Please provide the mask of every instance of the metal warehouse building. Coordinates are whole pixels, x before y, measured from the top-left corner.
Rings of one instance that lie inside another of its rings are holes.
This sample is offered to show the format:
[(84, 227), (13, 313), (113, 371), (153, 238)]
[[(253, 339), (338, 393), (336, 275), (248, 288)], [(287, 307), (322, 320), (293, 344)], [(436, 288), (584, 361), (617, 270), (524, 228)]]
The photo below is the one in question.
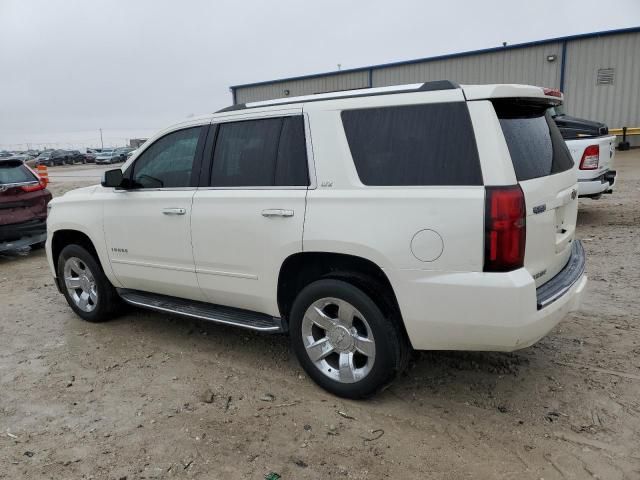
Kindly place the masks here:
[(445, 79), (462, 84), (483, 83), (523, 83), (558, 88), (564, 92), (567, 113), (574, 116), (605, 122), (611, 128), (640, 127), (640, 27), (585, 34), (427, 58), (241, 85), (231, 86), (234, 104), (286, 97), (353, 89), (414, 83)]

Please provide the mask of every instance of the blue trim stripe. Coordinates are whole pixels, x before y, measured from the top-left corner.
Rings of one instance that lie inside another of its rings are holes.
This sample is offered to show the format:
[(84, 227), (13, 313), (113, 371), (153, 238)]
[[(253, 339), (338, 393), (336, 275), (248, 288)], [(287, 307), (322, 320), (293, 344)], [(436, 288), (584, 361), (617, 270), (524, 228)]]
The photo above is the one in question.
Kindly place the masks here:
[[(383, 68), (399, 66), (468, 56), (523, 48), (561, 42), (565, 43), (569, 41), (620, 34), (640, 32), (640, 26), (628, 28), (573, 35), (504, 46), (463, 52), (403, 61), (375, 65), (344, 70), (277, 79), (274, 80), (235, 85), (230, 87), (233, 93), (236, 89), (243, 88), (274, 84), (290, 81), (304, 80), (329, 76), (330, 75), (354, 73), (368, 71), (370, 80), (374, 70)], [(562, 62), (564, 62), (565, 56), (563, 53)]]
[(565, 77), (566, 61), (567, 43), (565, 40), (562, 44), (561, 60), (560, 75), (559, 89), (562, 93), (564, 90)]

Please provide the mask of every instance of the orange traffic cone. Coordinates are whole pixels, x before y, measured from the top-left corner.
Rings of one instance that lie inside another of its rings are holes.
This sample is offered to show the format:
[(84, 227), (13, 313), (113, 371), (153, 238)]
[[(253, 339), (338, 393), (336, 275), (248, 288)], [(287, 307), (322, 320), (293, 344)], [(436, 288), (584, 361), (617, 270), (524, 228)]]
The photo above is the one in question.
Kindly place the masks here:
[(49, 181), (48, 171), (47, 166), (41, 164), (37, 166), (37, 172), (41, 179), (45, 185), (45, 186), (48, 185)]

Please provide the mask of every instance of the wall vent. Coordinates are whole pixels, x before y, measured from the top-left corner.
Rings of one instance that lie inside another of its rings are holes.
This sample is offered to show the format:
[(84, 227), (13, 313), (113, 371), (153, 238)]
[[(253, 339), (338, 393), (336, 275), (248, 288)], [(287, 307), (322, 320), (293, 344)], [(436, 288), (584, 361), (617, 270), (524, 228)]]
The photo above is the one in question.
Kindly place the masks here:
[(615, 71), (614, 68), (599, 68), (597, 74), (596, 85), (614, 85), (614, 75)]

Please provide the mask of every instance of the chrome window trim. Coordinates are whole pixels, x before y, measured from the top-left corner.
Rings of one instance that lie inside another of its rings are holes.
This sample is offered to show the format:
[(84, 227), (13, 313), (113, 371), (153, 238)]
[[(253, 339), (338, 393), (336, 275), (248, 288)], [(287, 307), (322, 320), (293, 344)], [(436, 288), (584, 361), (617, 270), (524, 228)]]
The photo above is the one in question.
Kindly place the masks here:
[(198, 189), (198, 187), (168, 187), (166, 188), (141, 188), (131, 189), (115, 188), (114, 190), (117, 192), (146, 192), (169, 191), (194, 191)]
[(199, 187), (198, 189), (199, 191), (210, 190), (301, 190), (305, 191), (310, 188), (306, 186), (238, 186), (236, 187)]

